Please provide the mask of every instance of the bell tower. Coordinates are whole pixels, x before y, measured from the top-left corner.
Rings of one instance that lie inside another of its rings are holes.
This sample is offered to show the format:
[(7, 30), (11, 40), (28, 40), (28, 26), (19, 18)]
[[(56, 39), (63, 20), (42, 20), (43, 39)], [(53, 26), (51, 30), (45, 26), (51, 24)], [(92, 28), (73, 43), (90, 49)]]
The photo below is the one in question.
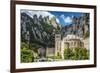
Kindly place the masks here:
[(55, 55), (58, 55), (56, 54), (61, 52), (61, 34), (55, 34)]

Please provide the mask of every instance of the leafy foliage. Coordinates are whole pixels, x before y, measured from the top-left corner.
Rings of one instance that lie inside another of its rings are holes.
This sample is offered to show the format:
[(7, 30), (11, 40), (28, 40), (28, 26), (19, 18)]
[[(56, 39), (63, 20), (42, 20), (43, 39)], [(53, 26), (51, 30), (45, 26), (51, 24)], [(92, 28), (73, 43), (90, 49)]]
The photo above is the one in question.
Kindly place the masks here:
[(70, 48), (64, 50), (64, 59), (71, 60), (82, 60), (89, 59), (89, 51), (87, 49), (83, 48), (79, 48), (69, 49)]
[(61, 55), (58, 51), (56, 56), (53, 57), (56, 59), (62, 59)]
[(86, 32), (84, 36), (84, 38), (88, 38), (90, 34), (88, 33), (90, 32)]
[(64, 59), (70, 59), (73, 53), (71, 49), (68, 48), (64, 50)]
[(32, 62), (33, 60), (33, 56), (32, 51), (27, 49), (28, 48), (24, 48), (22, 49), (21, 50), (21, 62), (28, 63), (28, 62)]

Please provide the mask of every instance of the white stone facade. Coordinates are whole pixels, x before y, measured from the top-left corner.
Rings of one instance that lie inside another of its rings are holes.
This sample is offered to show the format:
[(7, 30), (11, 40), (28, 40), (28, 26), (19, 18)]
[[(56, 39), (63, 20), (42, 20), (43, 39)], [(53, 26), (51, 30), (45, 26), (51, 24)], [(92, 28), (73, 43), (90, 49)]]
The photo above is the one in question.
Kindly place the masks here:
[[(87, 47), (89, 46), (89, 43), (88, 42), (87, 43), (83, 39), (75, 35), (71, 34), (64, 37), (63, 37), (63, 39), (61, 39), (61, 35), (60, 34), (55, 34), (55, 48), (52, 49), (53, 50), (53, 53), (50, 53), (50, 56), (52, 54), (52, 55), (57, 55), (58, 52), (61, 54), (62, 58), (64, 58), (63, 54), (64, 54), (64, 50), (66, 48), (74, 49), (74, 48), (85, 48), (88, 49)], [(50, 50), (48, 49), (48, 51)], [(84, 43), (85, 43), (85, 44)], [(88, 43), (88, 44), (87, 43)], [(49, 54), (49, 53), (48, 54)]]

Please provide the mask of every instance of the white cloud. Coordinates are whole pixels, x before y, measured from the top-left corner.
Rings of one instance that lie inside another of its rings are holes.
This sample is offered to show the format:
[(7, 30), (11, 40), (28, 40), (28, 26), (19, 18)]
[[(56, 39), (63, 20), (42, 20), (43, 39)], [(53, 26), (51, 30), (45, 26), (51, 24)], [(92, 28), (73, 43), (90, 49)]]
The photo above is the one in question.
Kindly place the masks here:
[(72, 23), (72, 18), (68, 16), (69, 17), (67, 17), (64, 19), (65, 23)]
[(63, 15), (59, 16), (64, 20), (64, 22), (68, 24), (72, 23), (72, 17), (68, 16), (67, 17)]
[(31, 17), (33, 18), (33, 14), (34, 16), (36, 14), (38, 18), (41, 14), (42, 16), (43, 17), (49, 16), (50, 20), (53, 16), (54, 18), (54, 15), (46, 11), (25, 11), (25, 13), (26, 13)]

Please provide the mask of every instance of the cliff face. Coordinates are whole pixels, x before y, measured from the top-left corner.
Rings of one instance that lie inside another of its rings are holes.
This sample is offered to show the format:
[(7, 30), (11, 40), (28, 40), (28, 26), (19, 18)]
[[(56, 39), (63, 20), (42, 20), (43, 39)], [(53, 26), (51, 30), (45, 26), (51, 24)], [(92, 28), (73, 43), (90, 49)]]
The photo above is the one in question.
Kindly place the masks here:
[(41, 47), (46, 46), (54, 46), (54, 36), (55, 32), (59, 26), (56, 22), (54, 17), (53, 19), (52, 17), (51, 21), (47, 15), (47, 17), (43, 17), (41, 16), (37, 17), (37, 15), (34, 15), (33, 18), (29, 16), (29, 15), (25, 13), (21, 13), (21, 35), (22, 39), (21, 37), (21, 42), (24, 42), (29, 43), (34, 46), (34, 45), (37, 46), (35, 45), (39, 46), (43, 46)]
[(66, 25), (64, 28), (63, 26), (61, 31), (63, 36), (69, 34), (74, 34), (79, 36), (80, 37), (85, 38), (89, 37), (89, 29), (90, 31), (89, 24), (89, 14), (88, 13), (84, 14), (82, 15), (84, 16), (79, 17), (73, 17), (73, 23), (69, 25)]

